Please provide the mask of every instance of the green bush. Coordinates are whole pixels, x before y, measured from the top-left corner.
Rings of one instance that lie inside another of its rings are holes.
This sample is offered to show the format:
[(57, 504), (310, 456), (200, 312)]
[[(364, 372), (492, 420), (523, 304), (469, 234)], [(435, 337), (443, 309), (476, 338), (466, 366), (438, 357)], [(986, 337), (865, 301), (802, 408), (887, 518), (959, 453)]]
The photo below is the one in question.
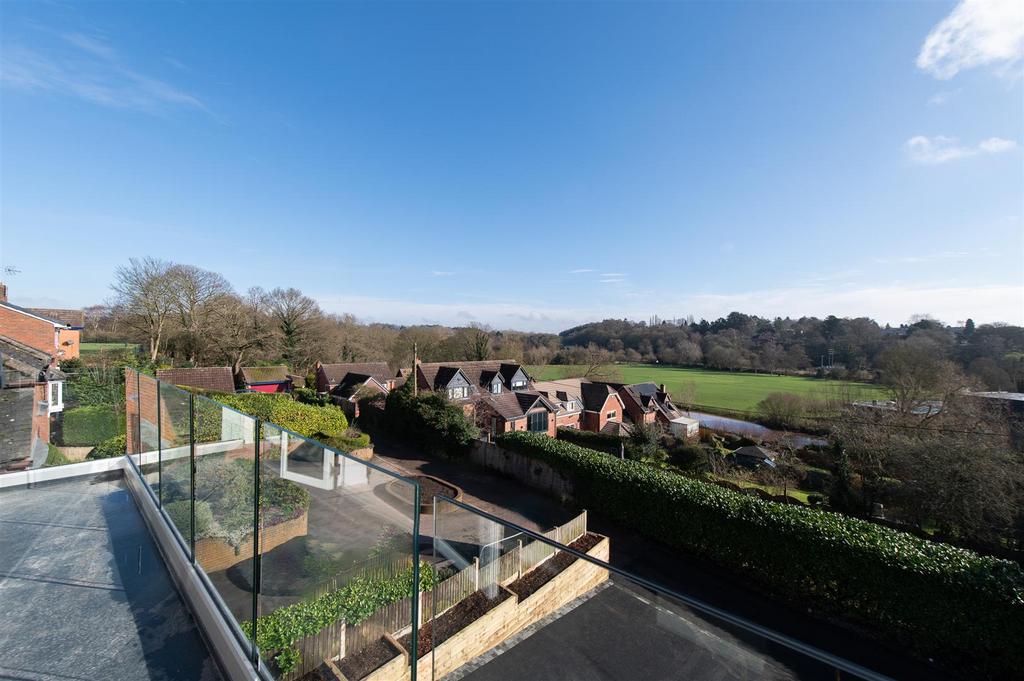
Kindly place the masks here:
[(388, 393), (384, 415), (385, 425), (390, 432), (414, 441), (431, 452), (459, 456), (466, 452), (471, 441), (479, 435), (479, 429), (465, 414), (461, 406), (448, 400), (444, 395), (434, 392), (413, 396), (410, 383)]
[[(191, 502), (188, 498), (165, 504), (164, 509), (173, 523), (183, 535), (187, 536), (190, 526)], [(195, 538), (197, 539), (209, 536), (213, 520), (213, 514), (209, 503), (201, 500), (195, 500)]]
[(944, 658), (948, 663), (993, 677), (1014, 676), (1024, 665), (1024, 572), (1017, 563), (996, 559), (827, 511), (766, 502), (707, 483), (660, 471), (638, 462), (621, 460), (541, 435), (519, 432), (501, 435), (497, 444), (553, 466), (572, 480), (577, 501), (651, 537), (710, 560), (759, 583), (778, 595), (854, 619), (917, 650), (921, 654)]
[[(412, 595), (413, 571), (411, 567), (396, 576), (382, 579), (358, 577), (343, 587), (313, 599), (290, 605), (258, 618), (256, 622), (256, 644), (263, 651), (267, 652), (283, 673), (289, 670), (298, 662), (298, 653), (293, 646), (297, 640), (318, 632), (335, 622), (343, 620), (352, 625), (357, 624), (382, 608)], [(419, 585), (421, 591), (429, 590), (435, 585), (436, 575), (428, 563), (421, 563)], [(247, 620), (240, 625), (247, 636), (252, 637), (252, 622)]]
[(332, 404), (330, 396), (325, 394), (321, 396), (314, 388), (296, 388), (293, 392), (295, 399), (302, 403), (318, 406), (324, 406)]
[(76, 407), (62, 413), (62, 423), (63, 443), (68, 446), (88, 446), (95, 445), (125, 432), (125, 417), (122, 407), (107, 404)]
[(127, 451), (127, 439), (126, 434), (120, 434), (103, 441), (87, 454), (86, 458), (92, 460), (116, 457), (125, 455)]
[(57, 466), (72, 463), (72, 461), (66, 458), (62, 452), (57, 447), (49, 443), (47, 444), (48, 450), (48, 454), (44, 466), (45, 467)]
[(567, 428), (557, 428), (557, 438), (584, 447), (612, 454), (618, 455), (623, 441), (620, 437), (603, 433)]
[(324, 439), (325, 444), (342, 451), (348, 452), (369, 447), (371, 443), (370, 435), (366, 433), (355, 433), (350, 431), (348, 434)]
[(344, 413), (339, 407), (333, 405), (315, 406), (295, 401), (290, 396), (259, 393), (240, 393), (238, 394), (212, 394), (211, 398), (244, 413), (259, 418), (306, 437), (310, 437), (317, 433), (321, 433), (329, 437), (343, 435), (349, 425)]

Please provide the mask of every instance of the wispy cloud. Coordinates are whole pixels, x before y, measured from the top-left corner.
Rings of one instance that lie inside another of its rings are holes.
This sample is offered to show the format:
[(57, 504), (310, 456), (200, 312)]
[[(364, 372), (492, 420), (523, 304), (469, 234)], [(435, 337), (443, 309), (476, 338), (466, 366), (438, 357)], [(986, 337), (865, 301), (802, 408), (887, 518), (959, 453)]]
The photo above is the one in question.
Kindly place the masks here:
[(962, 70), (985, 65), (995, 66), (1002, 75), (1007, 73), (1024, 58), (1024, 4), (1019, 0), (963, 0), (926, 37), (916, 61), (918, 67), (943, 80), (950, 79)]
[(926, 101), (931, 106), (942, 106), (950, 101), (959, 94), (960, 90), (951, 90), (937, 92)]
[(109, 42), (103, 38), (79, 33), (67, 33), (58, 36), (65, 49), (55, 49), (44, 53), (36, 49), (15, 45), (7, 46), (0, 60), (0, 81), (6, 86), (28, 91), (47, 92), (80, 98), (98, 105), (161, 115), (171, 109), (190, 109), (211, 113), (204, 102), (194, 95), (158, 78), (144, 74), (128, 66)]
[(577, 269), (571, 270), (567, 273), (572, 274), (579, 274), (595, 272), (595, 269), (585, 268), (581, 268)]
[(1016, 149), (1017, 141), (995, 137), (989, 138), (973, 146), (962, 145), (957, 138), (941, 136), (932, 137), (916, 136), (909, 139), (905, 144), (905, 149), (909, 157), (913, 162), (925, 165), (935, 165), (982, 154), (988, 155), (1001, 153)]
[(874, 262), (878, 264), (914, 264), (966, 258), (972, 255), (969, 251), (943, 251), (933, 253), (892, 257), (883, 257), (875, 258)]
[(455, 272), (451, 271), (441, 271), (435, 270), (430, 272), (431, 275), (435, 277), (446, 277), (455, 275)]
[(601, 275), (602, 277), (611, 278), (622, 278), (626, 276), (624, 273), (602, 273)]

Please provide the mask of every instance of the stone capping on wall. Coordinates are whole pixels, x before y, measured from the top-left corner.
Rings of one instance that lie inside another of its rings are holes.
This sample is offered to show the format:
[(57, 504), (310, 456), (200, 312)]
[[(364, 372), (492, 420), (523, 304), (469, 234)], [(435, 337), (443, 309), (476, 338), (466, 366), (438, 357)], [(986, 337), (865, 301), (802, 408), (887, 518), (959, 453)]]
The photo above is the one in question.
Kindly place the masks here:
[[(517, 595), (499, 584), (498, 589), (510, 592), (511, 596), (422, 657), (417, 664), (417, 681), (429, 681), (442, 678), (526, 628), (547, 617), (567, 604), (588, 593), (608, 579), (607, 569), (578, 557), (573, 563), (530, 596), (520, 602)], [(395, 642), (398, 648), (404, 652), (360, 681), (408, 681), (410, 674), (407, 651)], [(586, 553), (592, 557), (606, 563), (610, 555), (610, 539), (599, 534), (601, 540)]]

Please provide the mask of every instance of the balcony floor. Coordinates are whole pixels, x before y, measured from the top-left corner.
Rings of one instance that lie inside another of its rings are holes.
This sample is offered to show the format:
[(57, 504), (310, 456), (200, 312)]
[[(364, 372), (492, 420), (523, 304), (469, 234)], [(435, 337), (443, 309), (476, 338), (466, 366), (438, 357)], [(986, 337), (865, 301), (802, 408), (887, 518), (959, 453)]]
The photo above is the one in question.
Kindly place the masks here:
[(0, 671), (0, 679), (179, 680), (214, 680), (222, 678), (192, 619), (168, 575), (161, 558), (122, 479), (107, 477), (79, 477), (0, 492)]
[(445, 681), (506, 681), (510, 679), (530, 679), (534, 681), (617, 681), (621, 679), (725, 681), (811, 681), (835, 681), (833, 670), (749, 634), (726, 630), (681, 605), (671, 603), (629, 583), (614, 578), (591, 594), (516, 636), (446, 677)]

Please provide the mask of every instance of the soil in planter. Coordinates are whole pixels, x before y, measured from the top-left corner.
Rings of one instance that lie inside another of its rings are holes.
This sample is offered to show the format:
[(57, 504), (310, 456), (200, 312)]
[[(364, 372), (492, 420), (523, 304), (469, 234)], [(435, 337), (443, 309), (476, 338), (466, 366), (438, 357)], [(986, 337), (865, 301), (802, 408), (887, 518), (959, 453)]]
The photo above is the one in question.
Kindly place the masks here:
[[(435, 645), (439, 646), (444, 642), (511, 596), (506, 590), (499, 590), (495, 597), (489, 599), (482, 590), (475, 592), (435, 619), (424, 624), (419, 628), (417, 646), (417, 656), (421, 658), (432, 650)], [(411, 632), (400, 639), (399, 643), (408, 651), (411, 644)]]
[(356, 653), (349, 655), (336, 663), (346, 678), (352, 681), (358, 681), (401, 654), (386, 638), (382, 637)]
[[(543, 586), (578, 560), (574, 555), (561, 551), (555, 555), (510, 584), (506, 587), (516, 594), (521, 602), (537, 591)], [(587, 552), (599, 543), (602, 538), (592, 533), (588, 533), (568, 545), (579, 552)]]

